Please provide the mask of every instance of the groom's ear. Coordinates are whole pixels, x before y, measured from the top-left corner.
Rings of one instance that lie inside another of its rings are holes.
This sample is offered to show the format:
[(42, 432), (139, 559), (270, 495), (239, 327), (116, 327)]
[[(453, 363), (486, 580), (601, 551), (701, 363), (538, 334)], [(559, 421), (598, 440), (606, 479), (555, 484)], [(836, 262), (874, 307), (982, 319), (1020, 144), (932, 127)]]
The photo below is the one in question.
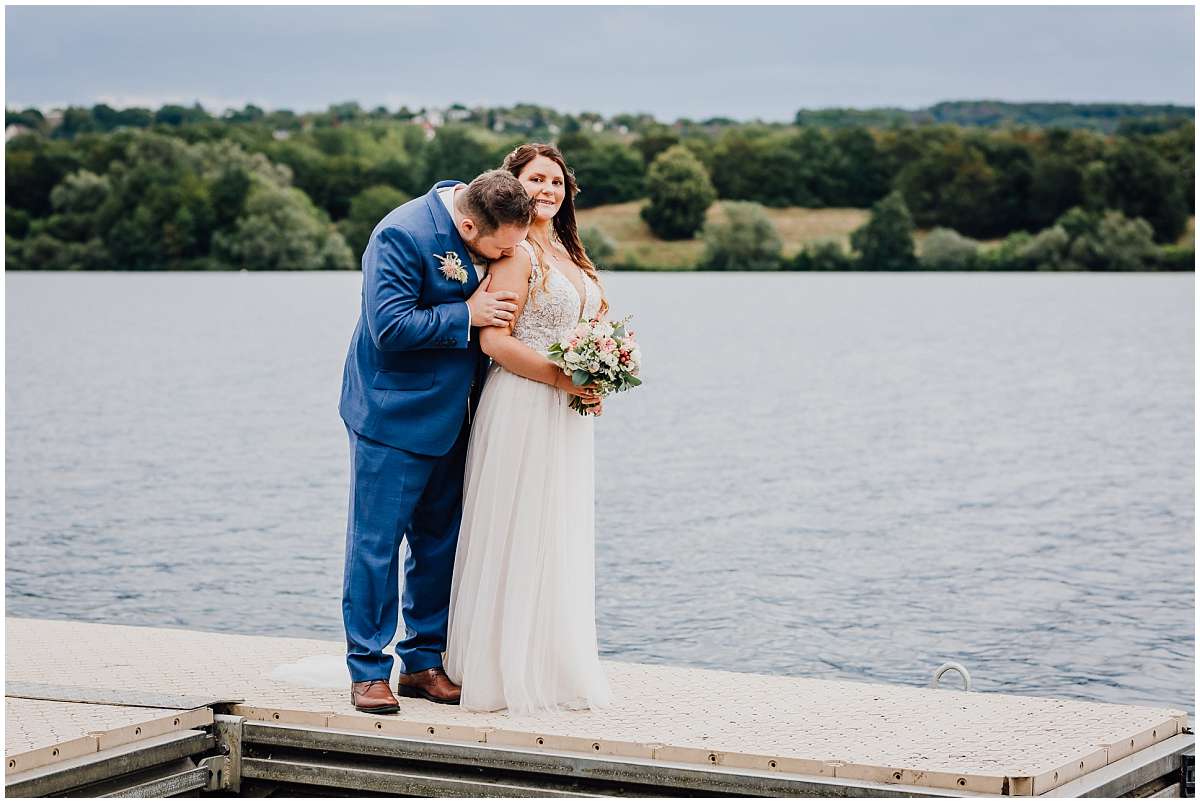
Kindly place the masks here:
[(464, 240), (469, 240), (476, 236), (478, 229), (472, 218), (464, 216), (460, 222), (460, 233), (463, 237)]

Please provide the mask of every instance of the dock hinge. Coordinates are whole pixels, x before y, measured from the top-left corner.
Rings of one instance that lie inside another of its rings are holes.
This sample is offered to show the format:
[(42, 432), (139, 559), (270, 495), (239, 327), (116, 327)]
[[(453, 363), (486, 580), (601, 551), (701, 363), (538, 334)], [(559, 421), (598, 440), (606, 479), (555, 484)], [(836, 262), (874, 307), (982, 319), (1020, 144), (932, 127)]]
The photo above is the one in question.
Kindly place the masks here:
[(1195, 798), (1195, 753), (1194, 748), (1181, 755), (1180, 778), (1180, 793), (1183, 798)]
[(229, 758), (223, 754), (202, 759), (197, 764), (198, 768), (207, 770), (209, 774), (207, 784), (203, 791), (215, 791), (228, 789), (228, 772)]
[(236, 793), (240, 792), (242, 773), (242, 754), (244, 717), (228, 715), (216, 714), (212, 726), (217, 748), (224, 754), (208, 759), (214, 762), (214, 766), (210, 768), (213, 773), (208, 790), (228, 790)]

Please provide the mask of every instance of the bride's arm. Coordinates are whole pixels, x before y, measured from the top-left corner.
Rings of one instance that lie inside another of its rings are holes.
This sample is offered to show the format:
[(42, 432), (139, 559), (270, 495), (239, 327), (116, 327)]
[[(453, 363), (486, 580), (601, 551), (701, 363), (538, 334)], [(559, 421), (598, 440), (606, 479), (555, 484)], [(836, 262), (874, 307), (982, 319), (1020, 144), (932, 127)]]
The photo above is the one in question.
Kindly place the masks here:
[(491, 263), (489, 270), (491, 292), (510, 291), (515, 292), (517, 309), (508, 326), (489, 326), (479, 330), (480, 346), (487, 355), (510, 372), (531, 380), (550, 385), (588, 400), (592, 394), (574, 385), (561, 368), (514, 337), (512, 330), (523, 311), (529, 295), (529, 281), (532, 269), (529, 255), (519, 247), (512, 256)]

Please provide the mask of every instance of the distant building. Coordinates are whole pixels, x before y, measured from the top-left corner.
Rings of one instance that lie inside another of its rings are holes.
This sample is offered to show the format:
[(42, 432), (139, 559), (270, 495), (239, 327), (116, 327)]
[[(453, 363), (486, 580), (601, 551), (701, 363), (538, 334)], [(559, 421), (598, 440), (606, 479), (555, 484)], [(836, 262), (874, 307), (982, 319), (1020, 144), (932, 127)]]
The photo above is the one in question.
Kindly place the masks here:
[(19, 124), (11, 124), (6, 127), (5, 132), (5, 138), (6, 142), (18, 136), (25, 134), (33, 133), (34, 130), (26, 126)]
[(273, 138), (277, 141), (284, 141), (290, 139), (291, 133), (284, 129), (276, 129), (273, 133)]
[(445, 117), (442, 111), (437, 109), (430, 109), (415, 117), (414, 121), (422, 125), (427, 124), (431, 126), (435, 129), (445, 124)]

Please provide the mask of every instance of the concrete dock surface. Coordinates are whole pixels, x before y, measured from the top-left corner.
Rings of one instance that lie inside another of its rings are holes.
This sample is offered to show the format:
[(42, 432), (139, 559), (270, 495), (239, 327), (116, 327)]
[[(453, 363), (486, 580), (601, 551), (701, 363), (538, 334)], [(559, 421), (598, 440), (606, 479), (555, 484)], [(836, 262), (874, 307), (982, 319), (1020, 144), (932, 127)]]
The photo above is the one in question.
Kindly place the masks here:
[(1182, 710), (871, 683), (751, 674), (605, 661), (614, 702), (609, 709), (524, 716), (473, 712), (404, 697), (399, 715), (380, 716), (357, 713), (349, 703), (348, 688), (309, 688), (270, 678), (277, 667), (315, 656), (342, 657), (345, 648), (338, 642), (45, 620), (6, 619), (6, 762), (10, 775), (150, 736), (212, 723), (214, 704), (249, 720), (458, 742), (628, 757), (711, 767), (741, 768), (994, 795), (1039, 795), (1189, 730), (1188, 716)]

